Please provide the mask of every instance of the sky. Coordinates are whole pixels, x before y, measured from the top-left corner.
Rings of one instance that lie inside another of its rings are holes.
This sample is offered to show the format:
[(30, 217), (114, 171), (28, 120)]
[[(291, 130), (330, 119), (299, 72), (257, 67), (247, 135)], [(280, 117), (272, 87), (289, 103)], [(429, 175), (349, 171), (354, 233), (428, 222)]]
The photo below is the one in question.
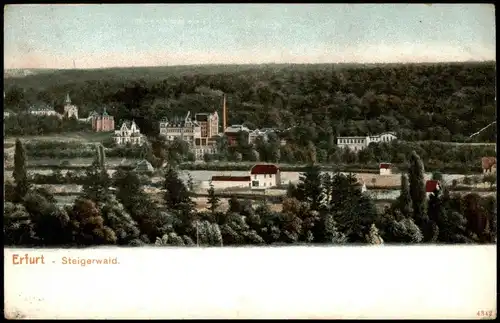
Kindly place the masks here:
[(100, 4), (60, 5), (41, 4), (37, 5), (7, 5), (4, 9), (4, 69), (23, 68), (95, 68), (207, 64), (311, 63), (380, 63), (470, 61), (495, 60), (496, 46), (494, 5), (490, 4), (234, 4)]

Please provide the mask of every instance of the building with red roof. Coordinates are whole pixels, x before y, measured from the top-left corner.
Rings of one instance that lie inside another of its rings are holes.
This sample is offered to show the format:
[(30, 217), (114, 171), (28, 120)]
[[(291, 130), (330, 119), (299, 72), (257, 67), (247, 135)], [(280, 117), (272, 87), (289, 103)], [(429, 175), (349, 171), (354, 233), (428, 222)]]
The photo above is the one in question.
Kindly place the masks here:
[(429, 194), (434, 194), (435, 191), (439, 191), (441, 189), (440, 182), (436, 180), (427, 180), (425, 186), (427, 196), (431, 195)]
[(380, 173), (380, 175), (391, 175), (392, 173), (392, 164), (390, 163), (380, 163), (379, 167)]
[(257, 164), (252, 167), (250, 171), (251, 179), (251, 185), (252, 189), (259, 189), (273, 187), (277, 186), (281, 184), (280, 171), (279, 167), (273, 164)]

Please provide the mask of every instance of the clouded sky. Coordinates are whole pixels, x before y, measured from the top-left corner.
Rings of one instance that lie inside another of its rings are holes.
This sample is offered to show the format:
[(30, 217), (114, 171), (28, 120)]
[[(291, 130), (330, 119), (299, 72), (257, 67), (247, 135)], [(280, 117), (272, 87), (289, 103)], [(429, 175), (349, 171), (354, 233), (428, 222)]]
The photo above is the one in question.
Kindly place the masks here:
[(77, 68), (98, 68), (105, 67), (203, 64), (291, 63), (382, 62), (431, 62), (442, 61), (495, 60), (496, 45), (494, 6), (489, 4), (361, 4), (147, 4), (91, 5), (8, 5), (4, 10), (4, 68), (72, 68), (74, 59)]

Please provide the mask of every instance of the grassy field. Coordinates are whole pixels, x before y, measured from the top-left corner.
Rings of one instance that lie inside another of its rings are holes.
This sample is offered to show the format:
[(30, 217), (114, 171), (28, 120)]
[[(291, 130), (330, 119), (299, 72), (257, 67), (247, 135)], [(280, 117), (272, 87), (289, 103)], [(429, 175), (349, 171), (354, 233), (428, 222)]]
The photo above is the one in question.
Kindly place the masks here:
[(65, 142), (93, 143), (102, 141), (112, 137), (114, 133), (108, 132), (71, 132), (69, 133), (63, 133), (55, 135), (33, 136), (9, 137), (4, 137), (4, 145), (10, 145), (14, 144), (17, 137), (23, 141), (42, 141)]

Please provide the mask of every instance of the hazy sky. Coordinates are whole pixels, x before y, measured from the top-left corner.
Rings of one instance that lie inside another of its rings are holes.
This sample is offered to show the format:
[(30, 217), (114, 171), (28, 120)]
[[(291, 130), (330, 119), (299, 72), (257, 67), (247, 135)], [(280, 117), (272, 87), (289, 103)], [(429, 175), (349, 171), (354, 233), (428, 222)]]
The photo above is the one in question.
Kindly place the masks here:
[(232, 63), (246, 64), (251, 63), (394, 62), (415, 62), (495, 60), (496, 43), (494, 6), (489, 4), (255, 4), (116, 4), (93, 4), (89, 5), (9, 5), (4, 8), (4, 68), (72, 68), (74, 59), (77, 68), (94, 68), (120, 66), (139, 66)]

